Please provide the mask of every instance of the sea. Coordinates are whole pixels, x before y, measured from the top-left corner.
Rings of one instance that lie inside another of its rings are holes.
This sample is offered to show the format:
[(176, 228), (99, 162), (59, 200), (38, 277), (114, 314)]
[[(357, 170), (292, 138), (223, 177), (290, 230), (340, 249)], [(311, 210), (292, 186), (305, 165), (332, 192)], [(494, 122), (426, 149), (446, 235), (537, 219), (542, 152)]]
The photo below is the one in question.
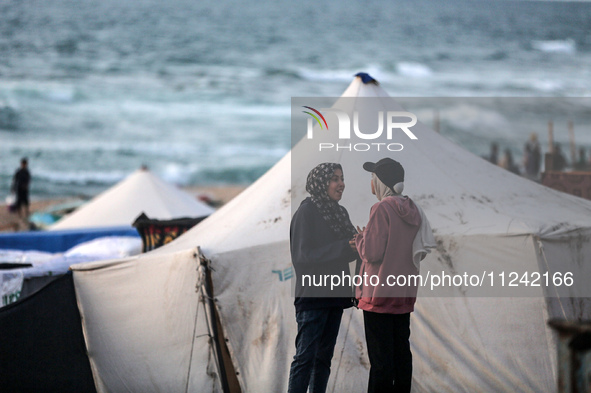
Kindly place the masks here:
[[(291, 97), (339, 97), (358, 72), (368, 72), (393, 97), (433, 98), (474, 97), (533, 99), (541, 97), (574, 100), (579, 112), (588, 115), (591, 92), (591, 2), (429, 0), (404, 1), (302, 0), (297, 2), (228, 0), (1, 0), (0, 5), (0, 199), (8, 195), (11, 179), (21, 157), (28, 157), (32, 176), (31, 197), (94, 196), (145, 164), (162, 179), (184, 187), (252, 183), (288, 152), (291, 145)], [(486, 155), (493, 141), (513, 151), (518, 162), (529, 133), (536, 131), (544, 145), (548, 139), (545, 124), (550, 120), (546, 104), (530, 105), (540, 128), (508, 126), (515, 120), (494, 108), (481, 115), (468, 100), (437, 112), (441, 133), (479, 156)], [(576, 145), (591, 149), (591, 129), (574, 118)], [(570, 139), (565, 119), (555, 119), (554, 140), (568, 145)], [(496, 127), (479, 127), (484, 118), (492, 120)], [(458, 115), (457, 109), (467, 107), (472, 116)]]

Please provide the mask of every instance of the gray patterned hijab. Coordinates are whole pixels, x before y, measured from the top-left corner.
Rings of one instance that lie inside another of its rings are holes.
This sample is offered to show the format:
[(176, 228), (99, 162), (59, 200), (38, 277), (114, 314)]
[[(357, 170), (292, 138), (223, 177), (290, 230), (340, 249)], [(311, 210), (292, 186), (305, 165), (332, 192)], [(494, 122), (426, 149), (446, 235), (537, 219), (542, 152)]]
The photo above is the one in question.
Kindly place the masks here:
[(307, 177), (306, 190), (311, 195), (311, 199), (313, 203), (321, 213), (322, 217), (337, 236), (341, 239), (348, 239), (355, 235), (356, 231), (348, 216), (346, 209), (335, 201), (329, 197), (327, 190), (331, 179), (337, 169), (342, 169), (341, 165), (337, 163), (322, 163), (311, 170)]

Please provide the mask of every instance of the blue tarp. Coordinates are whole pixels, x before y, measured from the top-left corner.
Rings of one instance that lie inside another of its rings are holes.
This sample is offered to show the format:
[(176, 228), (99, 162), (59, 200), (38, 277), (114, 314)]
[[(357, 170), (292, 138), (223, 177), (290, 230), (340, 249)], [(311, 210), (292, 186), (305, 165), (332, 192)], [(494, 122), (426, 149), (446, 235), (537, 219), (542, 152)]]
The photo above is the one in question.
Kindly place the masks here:
[(139, 237), (137, 230), (130, 226), (124, 226), (122, 227), (90, 228), (53, 231), (37, 231), (23, 232), (0, 234), (0, 249), (24, 250), (22, 251), (34, 250), (55, 253), (64, 252), (81, 243), (101, 237), (112, 236), (134, 236)]

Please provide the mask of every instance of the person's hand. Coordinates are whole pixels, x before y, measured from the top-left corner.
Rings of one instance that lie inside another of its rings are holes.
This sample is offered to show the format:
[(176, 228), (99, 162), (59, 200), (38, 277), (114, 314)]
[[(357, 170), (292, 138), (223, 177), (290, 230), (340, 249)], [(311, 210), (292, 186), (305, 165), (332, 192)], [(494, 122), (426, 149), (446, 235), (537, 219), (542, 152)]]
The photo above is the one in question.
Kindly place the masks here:
[(363, 233), (366, 227), (360, 228), (358, 225), (356, 228), (358, 233)]
[(354, 237), (350, 240), (349, 241), (349, 245), (352, 250), (352, 251), (357, 252), (357, 250), (355, 240), (356, 237)]

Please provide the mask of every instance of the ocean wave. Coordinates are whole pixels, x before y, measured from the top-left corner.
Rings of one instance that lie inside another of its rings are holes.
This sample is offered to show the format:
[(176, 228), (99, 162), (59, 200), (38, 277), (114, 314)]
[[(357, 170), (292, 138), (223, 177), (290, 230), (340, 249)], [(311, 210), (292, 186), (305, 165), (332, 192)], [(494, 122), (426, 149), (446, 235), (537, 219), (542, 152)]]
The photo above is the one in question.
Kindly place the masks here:
[(576, 51), (576, 44), (573, 39), (569, 38), (564, 40), (535, 40), (531, 42), (532, 48), (539, 51), (549, 53), (563, 53), (574, 54)]
[(396, 64), (396, 69), (399, 74), (406, 77), (417, 78), (424, 78), (429, 77), (433, 75), (433, 71), (426, 65), (421, 63), (415, 62), (400, 62)]
[(379, 82), (389, 81), (393, 79), (391, 75), (380, 66), (374, 64), (370, 64), (357, 68), (353, 68), (346, 70), (313, 70), (301, 68), (298, 73), (302, 79), (314, 82), (329, 82), (350, 83), (354, 75), (360, 72), (364, 72), (369, 74)]
[(54, 46), (57, 52), (63, 55), (73, 55), (78, 49), (78, 42), (76, 39), (72, 38), (67, 38), (69, 39), (60, 40), (54, 44)]
[(116, 183), (125, 178), (129, 173), (121, 171), (69, 171), (65, 172), (55, 171), (49, 171), (41, 169), (35, 169), (32, 173), (34, 180), (47, 181), (56, 184), (91, 185), (106, 185)]
[(76, 92), (72, 89), (64, 89), (62, 90), (55, 90), (46, 92), (46, 97), (50, 100), (59, 103), (71, 103), (75, 101), (77, 97)]
[(91, 154), (109, 154), (115, 156), (145, 156), (143, 155), (162, 157), (185, 155), (193, 155), (200, 152), (200, 144), (194, 144), (187, 140), (182, 142), (170, 142), (166, 143), (162, 141), (146, 142), (136, 142), (132, 144), (124, 141), (119, 142), (113, 141), (109, 142), (76, 140), (75, 144), (70, 140), (54, 141), (50, 141), (43, 139), (29, 141), (25, 140), (9, 140), (2, 146), (2, 150), (11, 151), (16, 151), (41, 152), (48, 157), (63, 156), (71, 156), (75, 155), (88, 157)]
[(49, 82), (33, 82), (35, 83), (16, 81), (10, 81), (5, 84), (5, 87), (12, 98), (19, 101), (28, 102), (32, 100), (36, 100), (47, 101), (60, 104), (69, 104), (83, 99), (84, 95), (79, 91), (68, 83)]
[(536, 93), (555, 93), (564, 90), (565, 86), (563, 82), (557, 80), (541, 79), (533, 79), (531, 80), (511, 80), (501, 86), (500, 86), (503, 90), (519, 92)]
[(18, 129), (20, 121), (20, 116), (16, 109), (12, 106), (6, 103), (0, 102), (0, 129), (5, 130), (13, 131)]
[(316, 70), (302, 69), (297, 72), (302, 79), (315, 82), (350, 82), (350, 81), (355, 73), (351, 71), (345, 70)]
[(497, 111), (474, 105), (466, 104), (461, 104), (444, 109), (440, 111), (440, 120), (450, 125), (452, 129), (457, 129), (471, 134), (480, 135), (493, 135), (507, 137), (511, 136), (512, 132), (511, 123), (505, 116)]
[(292, 70), (282, 68), (278, 68), (270, 67), (272, 68), (267, 68), (263, 70), (263, 75), (266, 77), (285, 77), (297, 80), (301, 80), (302, 76), (299, 72)]
[[(245, 184), (253, 182), (266, 172), (275, 162), (266, 164), (261, 163), (249, 165), (238, 164), (219, 167), (200, 167), (196, 165), (183, 166), (175, 163), (167, 164), (160, 168), (149, 167), (155, 175), (167, 182), (179, 186), (186, 186), (204, 184)], [(115, 171), (109, 172), (91, 171), (51, 172), (37, 170), (33, 173), (35, 184), (48, 183), (54, 186), (68, 186), (75, 190), (79, 187), (99, 186), (103, 188), (110, 187), (126, 178), (132, 172)]]
[(505, 59), (509, 58), (509, 54), (505, 51), (502, 50), (498, 50), (484, 57), (485, 60), (498, 61), (507, 60)]
[(167, 182), (172, 184), (185, 186), (190, 184), (192, 177), (198, 172), (199, 168), (195, 165), (182, 165), (175, 163), (168, 163), (161, 169), (156, 172), (161, 178)]
[(249, 184), (255, 181), (267, 171), (273, 165), (258, 165), (260, 166), (244, 167), (238, 167), (215, 168), (203, 169), (196, 174), (193, 179), (195, 184)]

